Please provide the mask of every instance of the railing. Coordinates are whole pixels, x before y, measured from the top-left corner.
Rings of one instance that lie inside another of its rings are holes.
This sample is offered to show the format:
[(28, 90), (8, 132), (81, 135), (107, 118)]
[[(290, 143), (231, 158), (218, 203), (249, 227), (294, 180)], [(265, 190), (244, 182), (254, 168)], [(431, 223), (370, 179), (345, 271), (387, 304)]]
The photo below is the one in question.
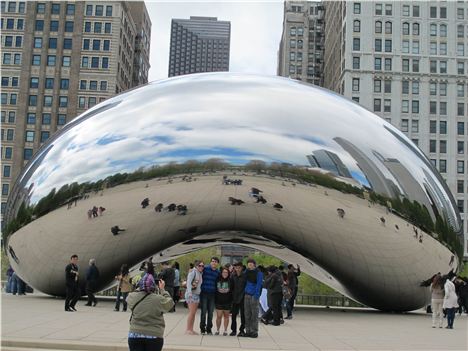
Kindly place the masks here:
[(310, 295), (298, 294), (296, 298), (295, 303), (299, 305), (310, 305), (325, 306), (348, 307), (367, 307), (354, 301), (344, 296), (338, 295)]

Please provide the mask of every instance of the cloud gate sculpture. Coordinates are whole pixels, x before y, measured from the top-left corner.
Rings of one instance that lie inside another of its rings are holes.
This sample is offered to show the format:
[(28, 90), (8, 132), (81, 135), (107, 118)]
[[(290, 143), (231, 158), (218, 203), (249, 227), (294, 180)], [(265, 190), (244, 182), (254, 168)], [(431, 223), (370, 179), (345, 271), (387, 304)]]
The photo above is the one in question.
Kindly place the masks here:
[(435, 273), (457, 268), (461, 251), (461, 220), (448, 187), (427, 158), (403, 133), (366, 109), (329, 91), (284, 78), (216, 73), (185, 76), (154, 82), (105, 101), (73, 120), (44, 145), (20, 175), (7, 204), (4, 243), (13, 267), (24, 280), (40, 291), (54, 295), (64, 295), (64, 268), (71, 254), (79, 254), (82, 278), (90, 258), (95, 258), (101, 272), (100, 290), (109, 285), (122, 263), (135, 265), (154, 254), (163, 261), (210, 245), (232, 243), (254, 247), (292, 263), (299, 263), (307, 273), (355, 300), (377, 309), (403, 311), (422, 307), (429, 300), (428, 292), (418, 284)]

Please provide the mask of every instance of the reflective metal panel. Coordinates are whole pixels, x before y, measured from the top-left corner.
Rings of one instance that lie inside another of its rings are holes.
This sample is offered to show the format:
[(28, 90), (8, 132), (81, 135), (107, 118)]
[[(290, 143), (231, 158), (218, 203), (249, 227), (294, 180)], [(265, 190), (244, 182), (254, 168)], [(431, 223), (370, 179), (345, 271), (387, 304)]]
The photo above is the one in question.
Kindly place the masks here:
[(452, 197), (444, 181), (421, 151), (400, 131), (366, 109), (329, 91), (283, 78), (218, 73), (184, 76), (151, 83), (103, 102), (72, 121), (42, 148), (20, 176), (7, 205), (7, 251), (18, 274), (38, 290), (55, 295), (64, 294), (64, 268), (71, 254), (77, 253), (81, 261), (80, 271), (83, 278), (88, 258), (96, 258), (102, 277), (99, 289), (110, 283), (122, 263), (134, 265), (156, 252), (166, 259), (208, 244), (235, 242), (260, 248), (286, 260), (307, 262), (307, 272), (349, 296), (372, 307), (388, 310), (411, 310), (423, 306), (429, 296), (419, 282), (436, 272), (444, 272), (457, 267), (462, 249), (460, 239), (461, 221)]

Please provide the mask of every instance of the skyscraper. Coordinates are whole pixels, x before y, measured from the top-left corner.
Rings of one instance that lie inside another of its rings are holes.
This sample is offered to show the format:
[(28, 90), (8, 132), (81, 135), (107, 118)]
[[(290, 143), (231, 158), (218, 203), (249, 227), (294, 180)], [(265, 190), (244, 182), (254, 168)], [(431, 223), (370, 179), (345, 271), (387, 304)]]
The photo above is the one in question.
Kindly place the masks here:
[(218, 21), (216, 17), (199, 17), (191, 16), (190, 19), (173, 19), (171, 26), (170, 57), (169, 64), (169, 77), (193, 73), (224, 71), (229, 71), (230, 35), (230, 22), (226, 21)]
[(315, 1), (286, 1), (284, 4), (284, 11), (283, 30), (278, 55), (278, 75), (288, 77), (321, 86), (323, 86), (324, 33), (324, 8), (321, 2)]
[(2, 87), (1, 100), (2, 144), (2, 215), (4, 212), (7, 198), (15, 180), (22, 168), (47, 139), (56, 131), (62, 128), (64, 124), (94, 105), (118, 93), (147, 82), (149, 63), (150, 33), (151, 23), (143, 1), (130, 3), (119, 1), (93, 2), (78, 1), (74, 2), (29, 2), (1, 1), (2, 52)]
[(467, 145), (468, 141), (468, 21), (468, 5), (467, 1), (429, 2), (395, 1), (378, 2), (370, 1), (324, 1), (326, 30), (325, 35), (325, 87), (335, 91), (361, 104), (398, 128), (410, 138), (428, 157), (445, 179), (457, 203), (464, 222), (465, 244), (465, 255), (468, 256), (468, 239), (466, 210), (468, 201)]

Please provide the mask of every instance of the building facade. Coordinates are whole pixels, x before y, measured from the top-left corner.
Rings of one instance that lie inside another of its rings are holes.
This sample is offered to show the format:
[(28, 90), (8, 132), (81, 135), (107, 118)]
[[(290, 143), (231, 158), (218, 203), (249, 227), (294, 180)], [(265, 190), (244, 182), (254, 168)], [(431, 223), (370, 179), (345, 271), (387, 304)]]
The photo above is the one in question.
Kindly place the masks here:
[(2, 90), (1, 94), (2, 194), (2, 215), (5, 211), (6, 201), (16, 179), (22, 168), (51, 136), (68, 122), (89, 108), (110, 97), (147, 81), (149, 66), (149, 40), (151, 23), (143, 1), (130, 4), (121, 1), (67, 2), (27, 2), (1, 1), (2, 52), (1, 59)]
[(284, 9), (283, 30), (278, 53), (278, 75), (288, 77), (321, 86), (323, 86), (324, 38), (324, 8), (321, 2), (313, 1), (286, 1), (284, 4)]
[(194, 73), (224, 71), (229, 71), (230, 39), (231, 26), (229, 21), (218, 21), (216, 17), (197, 17), (191, 16), (190, 19), (173, 19), (171, 25), (170, 55), (169, 60), (169, 77)]
[(465, 256), (468, 256), (467, 210), (468, 196), (468, 34), (468, 1), (431, 1), (426, 2), (404, 1), (325, 1), (325, 79), (324, 86), (353, 100), (377, 114), (404, 132), (429, 158), (445, 179), (454, 196), (463, 219)]

